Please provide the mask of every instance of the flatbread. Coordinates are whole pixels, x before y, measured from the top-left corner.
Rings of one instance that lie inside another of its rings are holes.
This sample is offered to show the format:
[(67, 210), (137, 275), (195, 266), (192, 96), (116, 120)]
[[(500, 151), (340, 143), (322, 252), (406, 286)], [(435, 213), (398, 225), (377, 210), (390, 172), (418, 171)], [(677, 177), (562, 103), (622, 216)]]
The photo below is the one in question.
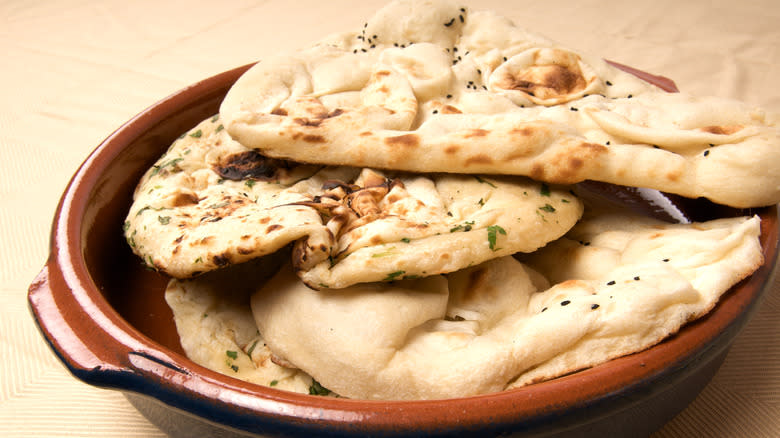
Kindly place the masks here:
[(363, 284), (335, 291), (316, 291), (304, 286), (286, 267), (253, 295), (250, 303), (258, 327), (271, 350), (342, 396), (364, 399), (439, 399), (489, 393), (552, 378), (650, 347), (678, 330), (683, 324), (709, 311), (723, 293), (762, 264), (759, 218), (738, 218), (686, 225), (675, 225), (618, 215), (583, 223), (572, 236), (526, 256), (528, 265), (512, 257), (499, 258), (448, 275), (384, 284)]
[(533, 251), (567, 232), (582, 215), (582, 203), (565, 187), (550, 186), (522, 177), (491, 178), (471, 175), (438, 174), (422, 175), (345, 167), (307, 166), (288, 161), (267, 158), (229, 138), (217, 117), (205, 120), (176, 141), (140, 181), (125, 223), (125, 235), (130, 246), (149, 266), (178, 278), (187, 278), (276, 252), (289, 244), (294, 244), (292, 261), (297, 273), (312, 288), (339, 288), (361, 282), (386, 281), (445, 273), (509, 254)]
[(762, 206), (780, 202), (780, 132), (775, 124), (776, 117), (744, 104), (716, 98), (698, 98), (683, 94), (671, 95), (597, 58), (564, 47), (528, 31), (489, 11), (472, 12), (448, 2), (394, 1), (375, 14), (361, 30), (335, 35), (299, 52), (263, 59), (240, 78), (230, 90), (219, 109), (228, 131), (237, 141), (266, 155), (306, 162), (424, 172), (488, 173), (522, 175), (550, 183), (571, 184), (588, 179), (630, 186), (652, 188), (689, 197), (706, 197), (716, 202), (736, 207)]
[(249, 297), (254, 285), (263, 281), (273, 272), (276, 265), (271, 259), (266, 259), (261, 263), (253, 263), (206, 275), (194, 280), (184, 280), (172, 279), (166, 288), (165, 299), (172, 311), (181, 345), (188, 358), (199, 365), (232, 377), (260, 385), (302, 393), (309, 393), (313, 383), (312, 378), (299, 370), (280, 365), (266, 345), (253, 319), (249, 305)]
[(336, 185), (318, 197), (319, 203), (309, 203), (324, 212), (328, 228), (336, 237), (336, 249), (328, 259), (318, 261), (307, 253), (311, 245), (303, 241), (296, 243), (294, 263), (298, 276), (310, 287), (342, 288), (357, 283), (398, 280), (451, 272), (495, 258), (520, 252), (531, 252), (561, 236), (577, 222), (583, 211), (582, 203), (564, 187), (552, 187), (520, 177), (506, 178), (477, 177), (469, 175), (439, 174), (426, 175), (398, 174), (389, 177), (365, 168), (352, 183)]
[(318, 212), (293, 203), (310, 199), (310, 195), (304, 192), (308, 187), (296, 186), (296, 182), (313, 176), (319, 168), (265, 158), (230, 139), (217, 116), (202, 122), (184, 134), (169, 149), (145, 174), (136, 188), (133, 202), (124, 224), (124, 233), (130, 247), (149, 266), (178, 278), (186, 278), (275, 252), (295, 240), (306, 237), (312, 245), (330, 247), (332, 238), (324, 228)]

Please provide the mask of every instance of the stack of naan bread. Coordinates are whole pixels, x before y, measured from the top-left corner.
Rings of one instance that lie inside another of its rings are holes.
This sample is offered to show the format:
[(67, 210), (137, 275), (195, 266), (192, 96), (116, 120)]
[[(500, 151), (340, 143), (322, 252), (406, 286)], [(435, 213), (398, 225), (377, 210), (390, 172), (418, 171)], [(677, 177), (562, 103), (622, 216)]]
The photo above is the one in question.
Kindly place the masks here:
[(185, 353), (197, 363), (244, 380), (293, 391), (369, 399), (436, 399), (488, 393), (549, 379), (652, 346), (711, 309), (723, 293), (762, 264), (759, 217), (724, 218), (700, 223), (674, 224), (582, 201), (571, 185), (586, 180), (657, 190), (740, 208), (770, 205), (780, 201), (780, 134), (775, 117), (738, 102), (666, 92), (603, 61), (563, 47), (519, 27), (499, 15), (440, 1), (396, 1), (381, 9), (357, 31), (332, 36), (307, 49), (261, 61), (240, 77), (225, 98), (219, 112), (180, 137), (141, 179), (125, 223), (127, 243), (150, 266), (173, 277), (166, 291)]

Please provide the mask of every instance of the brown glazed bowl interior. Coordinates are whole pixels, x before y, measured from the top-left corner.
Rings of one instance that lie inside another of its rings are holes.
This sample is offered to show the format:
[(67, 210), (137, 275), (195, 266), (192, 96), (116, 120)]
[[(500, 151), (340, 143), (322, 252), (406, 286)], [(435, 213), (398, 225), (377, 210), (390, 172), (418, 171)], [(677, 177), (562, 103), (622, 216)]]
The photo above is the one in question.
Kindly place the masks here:
[[(404, 402), (363, 401), (296, 394), (246, 383), (201, 367), (184, 357), (170, 311), (162, 296), (168, 278), (145, 269), (123, 240), (122, 225), (135, 185), (142, 175), (180, 134), (218, 111), (219, 104), (232, 83), (249, 67), (244, 66), (204, 80), (164, 99), (126, 123), (103, 142), (80, 167), (64, 193), (53, 222), (50, 258), (29, 289), (29, 305), (42, 333), (53, 350), (75, 377), (93, 385), (121, 390), (138, 409), (165, 432), (179, 437), (212, 434), (244, 436), (453, 436), (515, 434), (523, 436), (642, 436), (654, 431), (685, 407), (708, 382), (722, 361), (734, 337), (748, 319), (772, 278), (777, 256), (778, 226), (776, 206), (752, 211), (762, 217), (761, 241), (766, 262), (758, 271), (728, 292), (711, 314), (684, 327), (678, 334), (651, 349), (549, 381), (500, 393), (447, 400)], [(670, 91), (677, 90), (669, 79), (636, 73)]]

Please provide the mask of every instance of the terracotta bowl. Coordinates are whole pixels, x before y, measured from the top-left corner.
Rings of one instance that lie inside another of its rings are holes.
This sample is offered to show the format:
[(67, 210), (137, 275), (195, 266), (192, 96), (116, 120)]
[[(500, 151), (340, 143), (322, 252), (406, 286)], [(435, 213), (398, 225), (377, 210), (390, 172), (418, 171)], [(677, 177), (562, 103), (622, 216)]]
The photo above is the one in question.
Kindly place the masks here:
[[(680, 330), (679, 334), (650, 349), (550, 381), (496, 394), (437, 401), (387, 402), (338, 399), (296, 394), (246, 383), (206, 369), (184, 357), (170, 312), (162, 296), (168, 278), (145, 269), (125, 244), (121, 228), (136, 182), (177, 136), (218, 111), (218, 105), (232, 83), (246, 70), (246, 66), (209, 78), (160, 101), (119, 128), (88, 157), (72, 179), (61, 200), (53, 223), (50, 258), (29, 289), (29, 305), (42, 333), (55, 353), (76, 378), (97, 386), (122, 391), (134, 406), (164, 431), (173, 436), (367, 436), (452, 436), (517, 434), (523, 436), (639, 436), (651, 433), (681, 411), (705, 386), (721, 364), (735, 336), (749, 318), (770, 281), (777, 256), (778, 220), (776, 207), (755, 210), (763, 219), (761, 240), (767, 264), (727, 293), (712, 313)], [(674, 91), (674, 84), (666, 79), (647, 75), (643, 76)]]

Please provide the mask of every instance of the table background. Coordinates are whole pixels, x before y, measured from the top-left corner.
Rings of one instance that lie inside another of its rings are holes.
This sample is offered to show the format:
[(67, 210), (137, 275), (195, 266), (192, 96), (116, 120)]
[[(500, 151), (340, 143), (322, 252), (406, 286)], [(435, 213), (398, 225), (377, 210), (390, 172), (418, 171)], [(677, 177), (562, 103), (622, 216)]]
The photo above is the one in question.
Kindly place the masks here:
[[(223, 0), (210, 2), (157, 0), (57, 1), (0, 0), (0, 271), (0, 436), (47, 436), (152, 437), (164, 436), (131, 407), (120, 393), (91, 387), (70, 376), (39, 335), (26, 306), (26, 289), (47, 258), (50, 223), (62, 191), (79, 164), (96, 145), (122, 123), (157, 100), (197, 80), (258, 59), (275, 51), (302, 47), (331, 32), (357, 28), (384, 2)], [(657, 0), (653, 2), (593, 0), (570, 2), (560, 0), (526, 1), (463, 1), (474, 8), (495, 8), (526, 27), (552, 37), (564, 45), (675, 79), (681, 90), (696, 94), (738, 98), (773, 111), (780, 111), (780, 2), (773, 0), (736, 2), (732, 0), (698, 1)], [(693, 404), (653, 437), (780, 437), (780, 284), (776, 280), (756, 315), (741, 334), (719, 373)]]

